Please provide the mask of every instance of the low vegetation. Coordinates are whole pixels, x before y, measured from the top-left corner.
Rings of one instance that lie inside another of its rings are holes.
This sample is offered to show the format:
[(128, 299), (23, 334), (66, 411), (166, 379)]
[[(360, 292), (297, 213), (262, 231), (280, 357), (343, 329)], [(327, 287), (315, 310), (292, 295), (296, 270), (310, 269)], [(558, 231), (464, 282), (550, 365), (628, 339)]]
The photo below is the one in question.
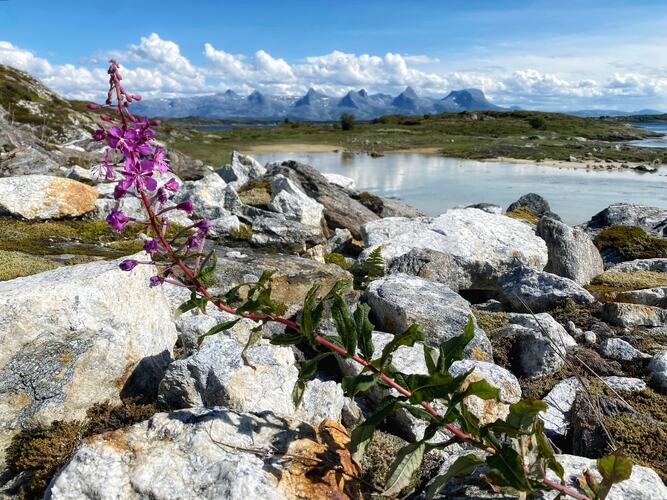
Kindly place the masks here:
[(616, 225), (602, 230), (595, 239), (595, 244), (600, 252), (611, 251), (616, 253), (624, 260), (630, 260), (667, 257), (667, 240), (655, 237), (648, 234), (640, 227)]
[(650, 271), (624, 272), (608, 272), (597, 275), (587, 287), (589, 291), (597, 293), (602, 293), (621, 292), (667, 286), (667, 277), (666, 273)]
[(258, 145), (274, 145), (278, 147), (293, 144), (327, 145), (349, 151), (383, 152), (412, 149), (427, 149), (452, 157), (479, 159), (502, 157), (537, 160), (568, 160), (572, 156), (591, 163), (609, 160), (636, 162), (665, 161), (665, 151), (651, 148), (640, 148), (618, 143), (620, 141), (644, 137), (648, 132), (615, 121), (592, 118), (582, 118), (563, 114), (522, 111), (502, 112), (487, 111), (418, 116), (387, 116), (368, 122), (355, 122), (353, 130), (343, 130), (339, 123), (308, 123), (291, 121), (277, 123), (275, 128), (235, 128), (221, 131), (199, 130), (191, 127), (198, 122), (191, 120), (183, 121), (175, 120), (164, 124), (165, 137), (172, 147), (214, 166), (224, 165), (233, 149), (247, 151)]
[(25, 254), (20, 252), (8, 251), (0, 250), (0, 281), (5, 281), (46, 271), (59, 267), (57, 263), (44, 258)]

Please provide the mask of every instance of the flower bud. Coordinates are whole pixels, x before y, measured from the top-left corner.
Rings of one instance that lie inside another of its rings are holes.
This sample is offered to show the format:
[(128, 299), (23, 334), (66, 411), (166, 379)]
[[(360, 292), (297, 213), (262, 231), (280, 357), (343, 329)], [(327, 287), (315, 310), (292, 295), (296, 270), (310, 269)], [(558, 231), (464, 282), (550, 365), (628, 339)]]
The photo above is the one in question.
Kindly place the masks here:
[(136, 260), (132, 259), (128, 259), (123, 261), (119, 264), (119, 268), (124, 271), (130, 271), (140, 263)]
[(192, 214), (194, 207), (192, 201), (188, 199), (176, 205), (177, 210), (178, 209), (184, 211), (189, 214)]
[(150, 121), (150, 125), (153, 126), (159, 126), (161, 123), (162, 122), (158, 119), (154, 119)]
[(164, 280), (165, 279), (160, 276), (156, 276), (158, 275), (150, 277), (149, 282), (151, 287), (153, 287), (158, 286), (162, 284)]
[(95, 110), (100, 109), (100, 106), (98, 104), (94, 103), (88, 103), (87, 105), (87, 109), (91, 110)]
[(136, 101), (140, 101), (142, 100), (142, 96), (140, 95), (135, 95), (137, 94), (130, 96)]
[(110, 122), (111, 121), (111, 117), (110, 116), (103, 113), (99, 115), (100, 119), (106, 122)]
[(155, 253), (158, 249), (158, 244), (157, 240), (153, 239), (149, 239), (144, 242), (143, 248), (145, 252), (150, 253)]

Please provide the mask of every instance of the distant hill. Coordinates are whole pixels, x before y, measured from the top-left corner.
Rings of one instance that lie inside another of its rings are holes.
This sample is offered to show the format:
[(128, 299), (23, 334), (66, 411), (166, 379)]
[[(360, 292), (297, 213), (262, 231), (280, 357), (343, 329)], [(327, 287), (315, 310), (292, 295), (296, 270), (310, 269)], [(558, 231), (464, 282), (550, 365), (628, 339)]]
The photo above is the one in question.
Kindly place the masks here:
[(240, 119), (273, 120), (287, 118), (308, 121), (333, 121), (338, 119), (342, 113), (351, 113), (359, 120), (368, 120), (389, 114), (418, 115), (452, 112), (494, 110), (502, 111), (506, 109), (491, 103), (480, 89), (468, 89), (452, 91), (442, 99), (418, 95), (414, 89), (407, 87), (404, 91), (396, 96), (381, 93), (370, 94), (364, 89), (348, 92), (344, 97), (333, 97), (311, 88), (302, 96), (276, 96), (255, 91), (246, 97), (241, 96), (230, 90), (213, 95), (145, 100), (135, 104), (133, 110), (139, 114), (167, 118), (181, 118), (194, 117), (216, 119)]

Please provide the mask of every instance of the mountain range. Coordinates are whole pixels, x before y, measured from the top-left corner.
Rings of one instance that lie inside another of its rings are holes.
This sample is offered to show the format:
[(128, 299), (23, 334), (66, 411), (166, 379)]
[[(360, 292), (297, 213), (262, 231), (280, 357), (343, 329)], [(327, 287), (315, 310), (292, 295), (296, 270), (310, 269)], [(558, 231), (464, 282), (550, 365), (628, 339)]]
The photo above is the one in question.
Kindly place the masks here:
[(342, 113), (351, 113), (359, 120), (368, 120), (389, 114), (418, 115), (447, 112), (494, 110), (507, 110), (490, 102), (480, 89), (466, 89), (453, 91), (443, 98), (420, 96), (411, 87), (407, 87), (403, 92), (396, 96), (381, 93), (369, 94), (366, 90), (350, 91), (342, 97), (333, 97), (311, 88), (304, 96), (276, 96), (255, 91), (244, 97), (231, 90), (210, 95), (153, 99), (139, 102), (134, 105), (134, 111), (139, 114), (153, 117), (172, 118), (182, 118), (193, 117), (217, 119), (239, 119), (274, 120), (287, 118), (306, 121), (337, 121)]

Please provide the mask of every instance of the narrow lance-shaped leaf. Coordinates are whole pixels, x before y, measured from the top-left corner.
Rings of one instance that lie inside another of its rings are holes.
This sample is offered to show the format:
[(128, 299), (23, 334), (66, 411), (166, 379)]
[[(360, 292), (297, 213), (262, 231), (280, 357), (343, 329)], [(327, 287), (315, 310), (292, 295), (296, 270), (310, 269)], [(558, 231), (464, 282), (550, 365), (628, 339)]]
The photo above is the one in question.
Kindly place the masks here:
[(373, 373), (371, 374), (363, 374), (352, 376), (348, 376), (344, 377), (341, 384), (343, 390), (347, 396), (352, 397), (358, 393), (368, 390), (378, 382), (378, 374)]
[(388, 364), (387, 362), (390, 358), (392, 354), (398, 347), (403, 346), (412, 347), (415, 342), (422, 341), (424, 340), (424, 334), (421, 325), (413, 324), (404, 332), (394, 335), (393, 339), (385, 346), (382, 352), (380, 364), (383, 369)]
[(406, 446), (399, 451), (387, 474), (387, 478), (385, 486), (384, 496), (396, 496), (404, 489), (408, 486), (414, 474), (419, 468), (421, 464), (426, 446), (424, 442), (418, 442)]
[(353, 430), (351, 434), (351, 448), (353, 459), (358, 463), (360, 463), (367, 445), (374, 433), (377, 426), (381, 424), (393, 411), (396, 405), (397, 400), (391, 397), (387, 397), (381, 401), (375, 412)]
[(218, 324), (213, 327), (203, 334), (198, 337), (198, 343), (201, 344), (205, 337), (211, 336), (223, 331), (231, 328), (239, 322), (241, 318), (236, 319), (232, 320)]
[(468, 321), (464, 329), (463, 334), (452, 338), (442, 343), (439, 347), (439, 356), (437, 364), (437, 371), (441, 373), (447, 373), (453, 362), (463, 359), (464, 353), (466, 347), (474, 337), (475, 327), (472, 316), (468, 316)]
[(356, 353), (357, 337), (356, 324), (348, 306), (340, 295), (334, 295), (331, 313), (338, 332), (349, 355), (351, 356)]
[(315, 335), (314, 332), (317, 327), (316, 322), (319, 318), (313, 318), (313, 305), (317, 297), (320, 287), (319, 285), (314, 285), (305, 296), (303, 309), (297, 322), (301, 332), (311, 344), (313, 344)]
[(241, 358), (245, 366), (251, 366), (251, 365), (246, 356), (247, 350), (251, 347), (257, 343), (262, 336), (262, 325), (260, 325), (252, 329), (249, 336), (247, 341), (241, 353)]
[(359, 303), (354, 313), (354, 318), (356, 325), (359, 349), (366, 360), (371, 360), (374, 352), (374, 347), (372, 337), (374, 326), (368, 319), (370, 308), (369, 304)]
[(499, 486), (508, 486), (522, 492), (532, 492), (532, 488), (526, 476), (524, 469), (524, 465), (520, 455), (512, 448), (508, 446), (504, 446), (494, 454), (486, 456), (486, 462), (492, 473), (491, 475)]

